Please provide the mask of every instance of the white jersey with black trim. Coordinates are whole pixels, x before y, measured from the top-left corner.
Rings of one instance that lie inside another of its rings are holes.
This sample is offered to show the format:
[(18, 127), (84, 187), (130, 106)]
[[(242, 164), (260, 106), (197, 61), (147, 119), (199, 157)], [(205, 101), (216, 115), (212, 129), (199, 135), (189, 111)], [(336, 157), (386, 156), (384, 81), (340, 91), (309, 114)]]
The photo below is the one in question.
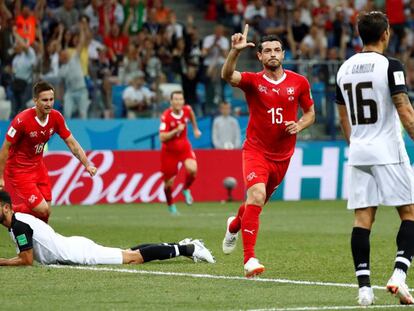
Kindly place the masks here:
[(407, 93), (407, 88), (405, 84), (405, 75), (403, 67), (400, 61), (385, 56), (375, 52), (363, 52), (354, 55), (342, 64), (337, 74), (337, 85), (336, 98), (337, 104), (346, 105), (349, 121), (351, 125), (349, 160), (349, 165), (378, 165), (398, 163), (409, 161), (402, 136), (399, 116), (390, 96), (400, 93)]
[(25, 249), (26, 245), (30, 246), (26, 248), (33, 248), (34, 259), (38, 262), (44, 264), (50, 264), (62, 262), (70, 258), (70, 254), (68, 254), (67, 242), (67, 238), (55, 232), (52, 227), (32, 215), (21, 213), (15, 213), (12, 227), (10, 231), (11, 238), (16, 242), (18, 252)]

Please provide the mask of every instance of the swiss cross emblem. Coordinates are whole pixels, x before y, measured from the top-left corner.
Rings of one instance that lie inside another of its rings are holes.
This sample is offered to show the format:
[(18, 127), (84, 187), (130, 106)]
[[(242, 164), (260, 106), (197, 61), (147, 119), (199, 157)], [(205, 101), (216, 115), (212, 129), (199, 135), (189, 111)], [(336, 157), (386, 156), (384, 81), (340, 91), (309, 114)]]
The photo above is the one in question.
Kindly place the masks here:
[(262, 92), (267, 94), (267, 87), (260, 84), (259, 84), (258, 88), (259, 92)]
[(287, 94), (290, 95), (294, 95), (294, 88), (292, 87), (288, 87), (287, 90)]
[(37, 131), (33, 131), (29, 133), (29, 136), (32, 138), (37, 137)]

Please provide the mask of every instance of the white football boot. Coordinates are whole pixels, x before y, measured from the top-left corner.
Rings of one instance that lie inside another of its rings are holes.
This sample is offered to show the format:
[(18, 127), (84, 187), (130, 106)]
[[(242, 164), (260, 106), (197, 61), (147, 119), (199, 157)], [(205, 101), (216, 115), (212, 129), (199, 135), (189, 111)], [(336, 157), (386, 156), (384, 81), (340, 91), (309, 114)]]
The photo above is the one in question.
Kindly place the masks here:
[(195, 245), (194, 246), (194, 250), (193, 255), (192, 257), (194, 262), (205, 261), (209, 263), (216, 263), (215, 259), (211, 253), (204, 245), (204, 243), (197, 239), (196, 239), (191, 241), (191, 244)]
[(265, 271), (265, 267), (261, 264), (259, 262), (257, 258), (251, 257), (244, 265), (244, 272), (246, 277), (251, 278), (249, 277), (254, 277), (261, 274)]
[(388, 282), (386, 286), (388, 292), (399, 298), (400, 303), (405, 305), (409, 305), (414, 304), (414, 300), (412, 296), (409, 291), (408, 287), (405, 282), (405, 281), (395, 278), (391, 277)]
[(358, 300), (358, 304), (362, 306), (368, 306), (374, 304), (374, 299), (375, 299), (372, 287), (364, 286), (360, 288), (359, 289)]
[(234, 233), (229, 232), (229, 228), (230, 224), (236, 217), (232, 216), (233, 217), (229, 217), (227, 221), (227, 226), (225, 236), (223, 240), (222, 247), (223, 253), (225, 254), (229, 254), (233, 252), (235, 250), (237, 242), (238, 237), (238, 233)]

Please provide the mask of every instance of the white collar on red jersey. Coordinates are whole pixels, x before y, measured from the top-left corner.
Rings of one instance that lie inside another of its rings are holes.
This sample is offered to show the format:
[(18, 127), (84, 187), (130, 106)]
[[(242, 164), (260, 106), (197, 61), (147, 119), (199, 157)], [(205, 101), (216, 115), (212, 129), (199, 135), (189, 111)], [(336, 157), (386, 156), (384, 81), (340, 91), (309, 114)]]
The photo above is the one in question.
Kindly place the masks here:
[(178, 119), (182, 118), (182, 117), (184, 113), (184, 112), (182, 109), (179, 114), (175, 114), (172, 110), (171, 112), (171, 116), (176, 119)]
[(273, 84), (277, 85), (284, 81), (286, 78), (287, 76), (285, 71), (282, 76), (279, 80), (276, 80), (276, 81), (266, 76), (264, 72), (263, 74), (263, 78), (269, 82)]
[(35, 115), (35, 119), (40, 126), (44, 127), (48, 124), (49, 118), (49, 114), (48, 114), (44, 122), (43, 122), (36, 116)]

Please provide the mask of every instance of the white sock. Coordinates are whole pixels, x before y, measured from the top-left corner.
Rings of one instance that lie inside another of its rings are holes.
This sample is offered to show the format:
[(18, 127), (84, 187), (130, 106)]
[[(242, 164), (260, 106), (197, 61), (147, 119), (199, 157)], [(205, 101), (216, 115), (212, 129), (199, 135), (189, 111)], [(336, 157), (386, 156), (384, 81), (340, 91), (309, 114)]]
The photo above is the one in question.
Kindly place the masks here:
[(405, 283), (406, 277), (406, 273), (401, 269), (397, 269), (399, 268), (395, 269), (393, 273), (392, 278), (401, 282)]

